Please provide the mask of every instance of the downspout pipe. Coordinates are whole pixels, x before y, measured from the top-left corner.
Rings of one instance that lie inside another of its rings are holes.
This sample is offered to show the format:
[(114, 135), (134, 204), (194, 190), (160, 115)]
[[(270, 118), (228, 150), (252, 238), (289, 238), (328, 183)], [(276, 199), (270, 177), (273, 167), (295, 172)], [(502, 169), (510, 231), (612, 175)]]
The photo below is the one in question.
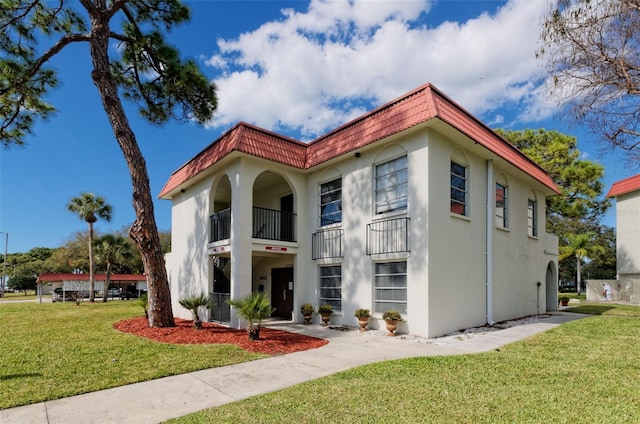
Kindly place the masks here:
[(486, 199), (486, 253), (485, 257), (486, 263), (485, 270), (486, 268), (486, 321), (488, 325), (492, 326), (496, 323), (493, 321), (492, 306), (492, 294), (493, 268), (492, 264), (494, 216), (495, 188), (493, 180), (493, 160), (489, 159), (487, 162)]

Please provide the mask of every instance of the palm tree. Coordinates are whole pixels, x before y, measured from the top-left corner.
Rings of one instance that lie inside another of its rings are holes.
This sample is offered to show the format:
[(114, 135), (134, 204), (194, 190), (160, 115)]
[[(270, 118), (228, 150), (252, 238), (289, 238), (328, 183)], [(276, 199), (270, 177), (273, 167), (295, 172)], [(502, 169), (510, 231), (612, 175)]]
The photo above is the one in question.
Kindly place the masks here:
[(90, 301), (94, 303), (95, 297), (95, 283), (94, 266), (93, 243), (93, 224), (97, 221), (98, 217), (107, 221), (111, 220), (112, 207), (106, 203), (102, 196), (95, 196), (93, 193), (81, 193), (79, 197), (72, 198), (67, 205), (67, 210), (78, 215), (83, 220), (88, 223), (89, 229), (89, 260), (90, 282), (89, 289)]
[(595, 244), (597, 240), (597, 234), (593, 232), (584, 232), (586, 233), (574, 234), (569, 233), (565, 235), (566, 245), (560, 247), (559, 262), (569, 257), (574, 256), (576, 260), (576, 283), (577, 293), (580, 294), (581, 288), (581, 263), (583, 259), (601, 253), (604, 249), (602, 246)]
[(193, 295), (189, 297), (180, 299), (179, 304), (190, 311), (191, 311), (194, 319), (194, 328), (200, 330), (202, 327), (201, 321), (199, 315), (199, 311), (201, 307), (210, 307), (211, 305), (209, 297), (202, 293), (198, 295)]
[(254, 292), (238, 300), (234, 300), (230, 299), (225, 302), (236, 308), (236, 314), (247, 321), (248, 321), (247, 332), (250, 340), (258, 340), (260, 331), (261, 323), (263, 319), (269, 317), (276, 309), (271, 307), (271, 302), (268, 296), (263, 292)]
[(131, 255), (130, 245), (124, 237), (117, 235), (106, 234), (97, 240), (94, 247), (96, 256), (98, 261), (106, 263), (106, 280), (102, 295), (103, 299), (103, 303), (107, 301), (108, 291), (111, 279), (111, 276), (113, 265), (127, 260)]

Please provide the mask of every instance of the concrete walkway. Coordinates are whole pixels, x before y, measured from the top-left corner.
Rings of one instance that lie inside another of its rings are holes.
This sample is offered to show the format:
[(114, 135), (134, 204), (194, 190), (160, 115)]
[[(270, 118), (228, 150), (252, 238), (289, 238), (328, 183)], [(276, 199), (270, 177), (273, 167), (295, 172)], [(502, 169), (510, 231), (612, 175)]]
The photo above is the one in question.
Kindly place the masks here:
[(501, 330), (477, 333), (468, 338), (447, 343), (434, 343), (434, 340), (411, 337), (385, 337), (379, 332), (338, 331), (316, 325), (307, 326), (287, 323), (267, 324), (271, 327), (328, 339), (330, 343), (320, 348), (245, 363), (184, 374), (16, 408), (0, 410), (0, 424), (136, 423), (158, 423), (168, 419), (285, 388), (355, 367), (381, 361), (411, 357), (467, 354), (490, 351), (573, 320), (582, 318), (586, 315), (556, 312), (536, 322), (514, 326)]

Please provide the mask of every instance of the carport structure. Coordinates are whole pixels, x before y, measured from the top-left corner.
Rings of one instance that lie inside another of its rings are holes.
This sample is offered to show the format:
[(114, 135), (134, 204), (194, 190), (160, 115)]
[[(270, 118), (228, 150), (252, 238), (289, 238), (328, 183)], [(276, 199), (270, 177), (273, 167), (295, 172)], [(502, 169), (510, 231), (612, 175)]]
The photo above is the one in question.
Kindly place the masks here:
[[(90, 274), (56, 273), (41, 273), (37, 280), (38, 288), (38, 297), (41, 302), (41, 297), (43, 293), (42, 285), (52, 285), (51, 293), (57, 288), (62, 288), (63, 294), (67, 292), (89, 292), (89, 284)], [(142, 292), (147, 290), (147, 280), (145, 275), (141, 274), (111, 274), (108, 288), (126, 289), (131, 286), (135, 286), (135, 289), (138, 295)], [(95, 274), (95, 288), (96, 292), (104, 290), (106, 282), (106, 274)]]

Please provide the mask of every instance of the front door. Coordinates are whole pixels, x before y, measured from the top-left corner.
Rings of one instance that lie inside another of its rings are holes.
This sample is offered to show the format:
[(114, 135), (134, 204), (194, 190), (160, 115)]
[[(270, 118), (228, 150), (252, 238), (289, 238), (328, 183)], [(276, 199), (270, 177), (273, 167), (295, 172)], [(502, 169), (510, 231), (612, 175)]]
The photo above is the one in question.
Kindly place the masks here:
[(273, 268), (271, 274), (271, 298), (272, 306), (276, 309), (272, 315), (272, 316), (290, 320), (292, 319), (293, 303), (293, 268)]

